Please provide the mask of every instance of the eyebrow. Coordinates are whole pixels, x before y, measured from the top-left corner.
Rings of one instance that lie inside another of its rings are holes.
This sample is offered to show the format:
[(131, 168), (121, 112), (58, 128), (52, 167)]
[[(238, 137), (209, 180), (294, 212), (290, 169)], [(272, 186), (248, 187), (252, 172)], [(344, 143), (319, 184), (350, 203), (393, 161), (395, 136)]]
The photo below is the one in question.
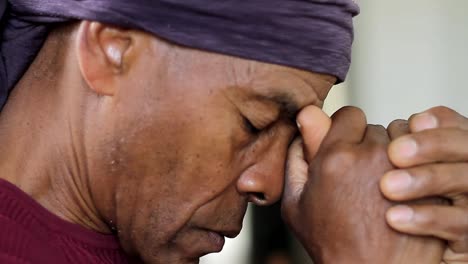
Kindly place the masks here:
[(264, 100), (273, 102), (278, 105), (280, 112), (280, 117), (285, 118), (291, 122), (296, 124), (296, 118), (301, 108), (298, 103), (291, 94), (284, 92), (277, 92), (267, 95), (259, 95), (256, 97), (260, 100)]

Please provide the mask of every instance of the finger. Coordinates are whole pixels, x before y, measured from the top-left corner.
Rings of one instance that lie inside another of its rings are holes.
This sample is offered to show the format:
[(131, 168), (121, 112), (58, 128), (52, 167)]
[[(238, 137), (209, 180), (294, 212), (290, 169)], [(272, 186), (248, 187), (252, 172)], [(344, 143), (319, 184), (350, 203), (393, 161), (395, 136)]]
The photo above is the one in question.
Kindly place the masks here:
[(443, 256), (443, 258), (444, 262), (440, 264), (457, 264), (467, 263), (468, 261), (468, 252), (458, 253), (455, 252), (449, 248), (447, 248)]
[(282, 202), (283, 206), (283, 211), (285, 211), (287, 215), (291, 215), (301, 196), (304, 187), (308, 179), (308, 165), (304, 158), (303, 146), (302, 139), (298, 138), (294, 140), (289, 149), (288, 154), (286, 169), (285, 183)]
[(306, 156), (308, 161), (314, 158), (320, 147), (331, 126), (331, 119), (319, 108), (315, 106), (308, 106), (301, 111), (298, 116), (297, 120), (298, 124), (304, 143)]
[(428, 129), (441, 128), (459, 128), (464, 130), (468, 130), (468, 119), (457, 112), (447, 107), (440, 106), (438, 107), (432, 108), (422, 113), (418, 114), (412, 116), (409, 121), (409, 125), (411, 132), (418, 132), (423, 131)]
[(468, 201), (461, 200), (468, 189), (468, 163), (440, 163), (438, 164), (430, 164), (412, 168), (405, 170), (397, 170), (386, 173), (383, 177), (380, 184), (382, 192), (388, 199), (395, 201), (405, 201), (434, 196), (439, 196), (444, 197), (461, 202), (465, 202), (468, 207)]
[(468, 224), (468, 210), (453, 206), (427, 205), (418, 205), (412, 206), (400, 205), (389, 209), (386, 215), (387, 221), (390, 226), (398, 231), (412, 235), (433, 236), (450, 242), (451, 249), (457, 252), (468, 252), (467, 236)]
[(390, 140), (389, 136), (386, 129), (383, 126), (379, 125), (368, 125), (365, 133), (364, 142), (380, 145), (386, 146), (389, 144)]
[(390, 144), (388, 152), (391, 161), (398, 167), (403, 168), (435, 162), (455, 162), (468, 160), (468, 131), (454, 128), (440, 128), (442, 129), (427, 130), (413, 134), (404, 136), (397, 139)]
[(330, 130), (328, 134), (323, 143), (324, 144), (333, 144), (337, 142), (358, 143), (362, 141), (367, 127), (367, 122), (366, 117), (364, 113), (361, 109), (354, 107), (347, 106), (342, 108), (335, 113), (332, 117), (332, 122)]
[(395, 120), (390, 123), (387, 129), (389, 135), (392, 140), (393, 140), (400, 137), (405, 135), (410, 134), (409, 124), (408, 121), (404, 120)]

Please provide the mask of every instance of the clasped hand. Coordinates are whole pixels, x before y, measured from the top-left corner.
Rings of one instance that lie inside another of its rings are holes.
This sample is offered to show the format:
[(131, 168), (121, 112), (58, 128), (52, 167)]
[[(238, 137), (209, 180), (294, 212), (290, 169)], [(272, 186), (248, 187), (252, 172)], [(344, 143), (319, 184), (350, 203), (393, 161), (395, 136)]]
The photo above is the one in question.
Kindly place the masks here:
[(290, 149), (282, 208), (284, 218), (317, 263), (428, 263), (441, 264), (468, 263), (467, 255), (468, 213), (466, 192), (468, 193), (468, 146), (468, 122), (466, 118), (447, 108), (439, 107), (410, 118), (409, 122), (400, 120), (392, 123), (387, 130), (379, 126), (369, 126), (363, 113), (359, 109), (350, 107), (341, 109), (330, 119), (317, 108), (309, 107), (302, 111), (298, 118), (303, 140), (296, 140)]
[(442, 205), (429, 205), (397, 206), (388, 211), (387, 217), (388, 223), (395, 229), (408, 234), (432, 236), (442, 239), (448, 242), (443, 258), (443, 263), (452, 264), (468, 263), (468, 119), (456, 112), (446, 107), (435, 107), (423, 113), (412, 116), (408, 122), (402, 121), (395, 121), (389, 127), (389, 132), (396, 140), (389, 145), (389, 159), (400, 169), (387, 172), (381, 182), (381, 190), (388, 199), (404, 204), (409, 201), (426, 197), (443, 197), (449, 202)]

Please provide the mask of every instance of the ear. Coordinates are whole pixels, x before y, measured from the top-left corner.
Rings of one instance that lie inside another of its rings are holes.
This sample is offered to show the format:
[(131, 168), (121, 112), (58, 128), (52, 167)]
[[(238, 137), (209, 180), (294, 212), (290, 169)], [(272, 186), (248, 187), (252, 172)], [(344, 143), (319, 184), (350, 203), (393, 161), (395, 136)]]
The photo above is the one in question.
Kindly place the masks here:
[(131, 62), (130, 56), (128, 54), (132, 46), (132, 32), (96, 22), (83, 21), (80, 25), (77, 37), (77, 52), (79, 65), (81, 73), (89, 88), (99, 95), (104, 95), (111, 96), (115, 94), (120, 77), (124, 75)]

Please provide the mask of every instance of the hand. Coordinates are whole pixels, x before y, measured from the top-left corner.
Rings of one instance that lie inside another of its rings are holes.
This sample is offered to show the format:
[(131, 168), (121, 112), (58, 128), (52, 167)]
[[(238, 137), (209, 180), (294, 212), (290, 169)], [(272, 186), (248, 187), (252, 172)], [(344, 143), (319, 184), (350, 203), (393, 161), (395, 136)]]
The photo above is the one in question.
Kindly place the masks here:
[(379, 190), (379, 181), (385, 172), (394, 169), (387, 157), (387, 147), (390, 140), (384, 127), (366, 125), (366, 118), (360, 109), (348, 107), (337, 112), (332, 118), (332, 123), (318, 108), (308, 107), (301, 112), (298, 118), (301, 128), (306, 155), (304, 156), (301, 141), (295, 141), (290, 149), (282, 208), (284, 218), (316, 263), (349, 264), (375, 264), (402, 264), (409, 263), (440, 264), (444, 247), (442, 241), (431, 238), (415, 237), (394, 232), (385, 222), (385, 212), (392, 204), (383, 197)]
[(443, 107), (437, 107), (420, 114), (412, 116), (409, 120), (409, 124), (403, 121), (395, 121), (388, 127), (392, 138), (397, 138), (389, 147), (389, 156), (391, 160), (400, 170), (390, 171), (383, 178), (381, 184), (382, 191), (388, 199), (399, 202), (405, 202), (420, 198), (437, 196), (449, 199), (450, 205), (398, 206), (389, 210), (387, 217), (388, 223), (395, 229), (408, 234), (435, 236), (448, 241), (448, 247), (443, 257), (444, 263), (468, 263), (468, 119), (453, 110)]

